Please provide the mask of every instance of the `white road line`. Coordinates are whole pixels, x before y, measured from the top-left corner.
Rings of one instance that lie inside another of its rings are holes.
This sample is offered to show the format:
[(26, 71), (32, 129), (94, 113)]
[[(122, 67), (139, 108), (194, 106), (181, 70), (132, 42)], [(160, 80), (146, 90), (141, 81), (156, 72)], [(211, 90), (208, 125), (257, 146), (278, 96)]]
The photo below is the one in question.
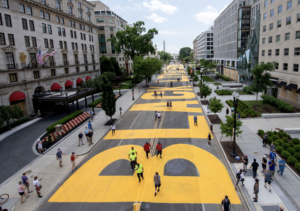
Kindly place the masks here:
[(205, 211), (205, 207), (203, 202), (202, 205), (202, 211)]

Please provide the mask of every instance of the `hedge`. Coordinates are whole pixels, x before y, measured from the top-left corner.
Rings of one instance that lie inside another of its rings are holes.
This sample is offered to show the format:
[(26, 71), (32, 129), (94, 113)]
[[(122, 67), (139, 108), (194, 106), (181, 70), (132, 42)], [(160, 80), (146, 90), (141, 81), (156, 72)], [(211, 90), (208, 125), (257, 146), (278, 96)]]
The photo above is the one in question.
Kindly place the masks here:
[(94, 107), (98, 104), (102, 102), (102, 98), (100, 98), (98, 99), (93, 102), (87, 105), (90, 107)]
[(299, 161), (294, 157), (292, 156), (289, 156), (287, 160), (289, 164), (294, 165)]
[[(207, 82), (214, 82), (214, 80), (207, 76), (202, 76), (202, 79)], [(201, 77), (200, 76), (200, 78), (201, 78)]]
[(225, 81), (230, 81), (230, 78), (219, 73), (216, 74)]
[(219, 95), (231, 95), (232, 93), (232, 91), (226, 90), (215, 90), (215, 93)]
[(298, 145), (296, 144), (300, 144), (300, 140), (297, 138), (293, 138), (292, 140), (293, 144)]
[(66, 123), (76, 117), (82, 114), (84, 112), (80, 110), (81, 111), (77, 111), (73, 113), (72, 113), (69, 115), (65, 117), (58, 121), (46, 128), (47, 132), (50, 133), (54, 131), (55, 130), (55, 126), (59, 124), (63, 124), (62, 125)]
[(276, 98), (272, 96), (266, 95), (262, 95), (261, 98), (263, 99), (263, 103), (266, 104), (270, 104), (278, 108), (280, 111), (285, 112), (294, 112), (295, 110), (295, 108), (291, 105), (290, 104)]
[[(238, 113), (240, 113), (242, 118), (246, 118), (248, 116), (254, 117), (257, 116), (256, 112), (246, 104), (243, 101), (239, 100), (237, 110)], [(231, 108), (233, 105), (233, 100), (227, 100), (226, 102)]]
[(245, 86), (244, 88), (243, 86), (243, 91), (246, 93), (251, 94), (252, 92), (251, 93), (251, 88), (247, 86)]
[[(20, 125), (30, 120), (29, 118), (23, 118), (21, 119), (20, 119), (15, 122), (10, 124), (10, 128), (12, 128)], [(5, 132), (9, 130), (8, 127), (9, 126), (5, 126), (1, 128), (0, 129), (0, 134)]]
[(295, 145), (294, 148), (296, 152), (300, 152), (300, 145)]

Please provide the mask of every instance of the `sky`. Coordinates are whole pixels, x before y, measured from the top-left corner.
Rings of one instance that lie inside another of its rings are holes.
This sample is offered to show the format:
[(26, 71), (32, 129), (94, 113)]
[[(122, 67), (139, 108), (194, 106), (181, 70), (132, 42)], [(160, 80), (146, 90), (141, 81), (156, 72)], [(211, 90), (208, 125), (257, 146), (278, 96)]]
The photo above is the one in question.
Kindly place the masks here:
[(159, 52), (163, 50), (163, 40), (165, 40), (166, 52), (173, 53), (179, 53), (180, 48), (185, 47), (189, 47), (193, 48), (193, 41), (201, 32), (205, 31), (213, 25), (215, 19), (220, 13), (223, 10), (230, 4), (232, 0), (152, 0), (100, 0), (105, 4), (114, 12), (131, 24), (138, 21), (144, 21), (146, 30), (154, 28), (158, 29), (158, 33), (153, 40), (153, 44), (156, 44)]

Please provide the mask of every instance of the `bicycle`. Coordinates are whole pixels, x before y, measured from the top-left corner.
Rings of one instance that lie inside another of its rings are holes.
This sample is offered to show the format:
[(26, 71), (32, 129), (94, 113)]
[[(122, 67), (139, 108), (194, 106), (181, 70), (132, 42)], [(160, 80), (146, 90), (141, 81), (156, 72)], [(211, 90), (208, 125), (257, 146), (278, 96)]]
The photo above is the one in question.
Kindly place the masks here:
[(1, 194), (0, 197), (0, 204), (4, 204), (9, 198), (9, 195), (7, 194)]

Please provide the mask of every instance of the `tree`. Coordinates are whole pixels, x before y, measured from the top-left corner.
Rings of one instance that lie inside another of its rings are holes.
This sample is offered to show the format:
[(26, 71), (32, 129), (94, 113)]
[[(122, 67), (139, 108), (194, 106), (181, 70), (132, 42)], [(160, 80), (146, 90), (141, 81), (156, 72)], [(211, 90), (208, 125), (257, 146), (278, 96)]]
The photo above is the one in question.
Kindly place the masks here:
[(114, 46), (116, 51), (119, 52), (124, 51), (124, 55), (126, 58), (130, 58), (134, 61), (135, 57), (139, 56), (143, 56), (149, 53), (149, 52), (153, 54), (155, 53), (155, 49), (152, 44), (151, 41), (158, 32), (155, 28), (151, 29), (150, 28), (146, 34), (146, 28), (142, 26), (146, 24), (142, 21), (137, 21), (139, 22), (133, 23), (133, 27), (129, 27), (127, 26), (125, 30), (116, 32), (116, 35), (106, 41), (108, 42), (110, 41), (113, 46)]
[(179, 58), (179, 60), (183, 60), (184, 58), (189, 56), (191, 51), (193, 50), (189, 47), (184, 47), (180, 49), (179, 54), (178, 60)]
[(103, 55), (100, 59), (100, 63), (101, 73), (102, 74), (105, 72), (111, 72), (115, 73), (115, 69), (111, 62), (107, 57)]
[(123, 74), (123, 73), (119, 65), (119, 64), (114, 57), (110, 57), (109, 59), (114, 68), (116, 76), (117, 75), (118, 76), (122, 76)]
[[(221, 134), (224, 135), (224, 133), (226, 137), (231, 137), (231, 141), (232, 140), (234, 124), (234, 116), (233, 114), (230, 116), (226, 116), (226, 123), (221, 123), (221, 128), (220, 126), (221, 132)], [(236, 121), (236, 131), (235, 131), (237, 138), (240, 133), (241, 135), (243, 131), (240, 130), (241, 125), (242, 127), (242, 122), (241, 120), (237, 118)]]
[(173, 60), (173, 56), (170, 55), (172, 54), (162, 51), (158, 51), (158, 55), (161, 57), (159, 58), (165, 62), (169, 60)]
[(212, 89), (210, 89), (208, 85), (204, 84), (203, 84), (201, 88), (200, 84), (200, 82), (198, 85), (200, 89), (200, 92), (201, 96), (204, 96), (206, 100), (206, 97), (210, 95), (212, 93)]
[(212, 69), (216, 68), (217, 64), (216, 66), (216, 62), (208, 61), (210, 60), (200, 59), (199, 64), (200, 62), (200, 65), (203, 69), (204, 72)]
[(102, 79), (101, 83), (102, 97), (102, 101), (101, 106), (107, 116), (111, 116), (110, 117), (112, 120), (112, 116), (115, 114), (116, 110), (116, 102), (115, 95), (113, 91), (113, 88), (110, 81), (109, 80), (106, 76), (103, 76)]
[(142, 79), (146, 79), (146, 86), (147, 84), (147, 79), (152, 77), (152, 75), (160, 73), (161, 70), (163, 66), (163, 62), (156, 58), (152, 58), (148, 57), (145, 59), (141, 56), (135, 58), (133, 67), (134, 73), (135, 76)]
[[(221, 101), (220, 99), (212, 98), (210, 100), (209, 98), (210, 105), (209, 103), (209, 108), (212, 112), (216, 114), (217, 113), (221, 112), (224, 107), (224, 106)], [(216, 118), (218, 116), (215, 116), (215, 120)]]
[(10, 120), (12, 119), (13, 113), (13, 108), (10, 106), (0, 106), (0, 118), (4, 121), (5, 121), (8, 127), (9, 130), (10, 128)]
[(13, 108), (12, 111), (12, 119), (17, 119), (21, 118), (24, 114), (24, 113), (20, 106), (18, 105), (16, 105), (11, 108)]
[(267, 89), (267, 86), (272, 86), (271, 76), (270, 71), (273, 71), (274, 69), (274, 63), (267, 62), (269, 63), (263, 63), (257, 64), (251, 72), (252, 73), (254, 78), (250, 87), (252, 91), (256, 93), (256, 103), (258, 100), (258, 93), (261, 92), (262, 92)]
[(193, 80), (194, 83), (197, 83), (199, 80), (198, 76), (196, 75), (194, 75)]

